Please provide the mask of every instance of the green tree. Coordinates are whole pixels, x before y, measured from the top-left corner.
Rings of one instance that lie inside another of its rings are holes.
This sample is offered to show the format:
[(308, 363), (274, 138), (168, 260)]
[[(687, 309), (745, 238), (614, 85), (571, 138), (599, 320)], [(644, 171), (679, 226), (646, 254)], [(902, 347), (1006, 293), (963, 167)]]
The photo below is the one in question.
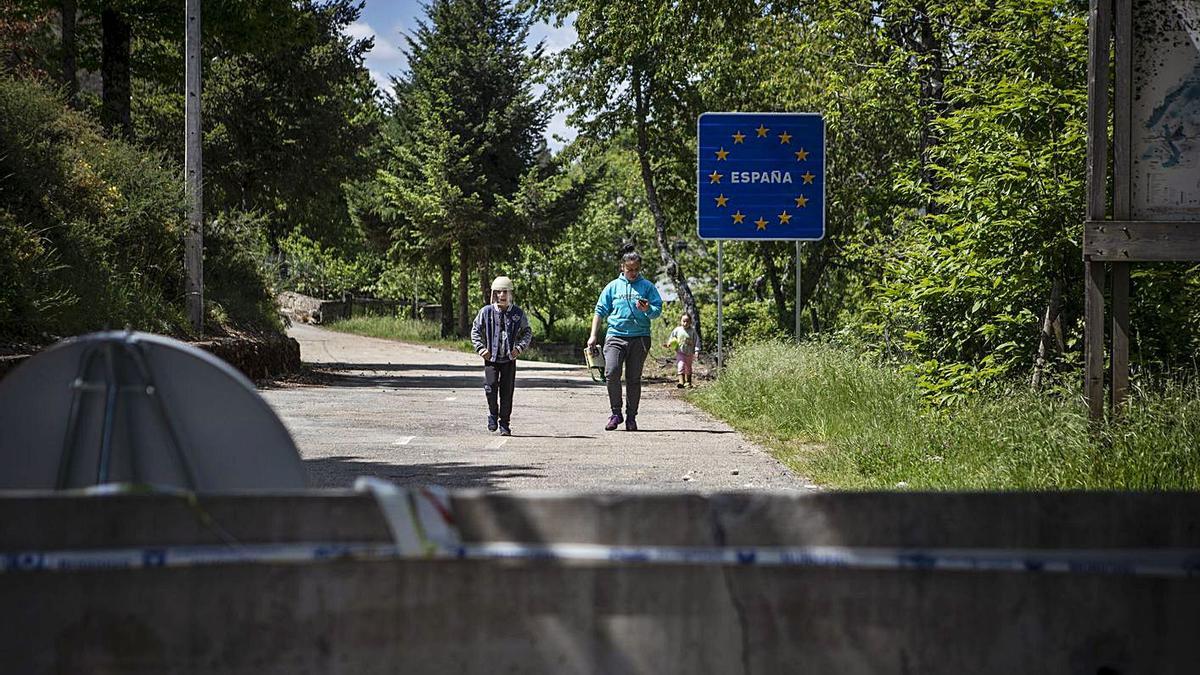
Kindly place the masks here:
[(536, 3), (541, 15), (561, 22), (572, 16), (578, 40), (558, 56), (558, 91), (573, 109), (570, 120), (589, 140), (607, 143), (627, 132), (632, 135), (647, 206), (654, 219), (656, 247), (662, 263), (688, 312), (698, 321), (699, 315), (691, 286), (676, 257), (673, 244), (685, 217), (672, 218), (672, 206), (687, 203), (680, 193), (690, 192), (688, 176), (694, 175), (694, 132), (696, 116), (703, 110), (698, 84), (708, 73), (706, 51), (739, 35), (758, 8), (754, 3), (667, 2), (576, 0), (543, 0)]
[[(362, 61), (372, 42), (347, 37), (343, 30), (360, 16), (361, 7), (353, 0), (292, 2), (206, 7), (204, 95), (205, 207), (210, 214), (232, 210), (262, 213), (272, 246), (294, 229), (325, 244), (351, 249), (362, 242), (362, 234), (352, 227), (345, 188), (372, 175), (376, 166), (366, 152), (377, 135), (382, 113), (376, 97), (377, 90)], [(182, 34), (177, 30), (168, 38), (138, 41), (135, 54), (143, 64), (135, 80), (134, 123), (139, 141), (165, 150), (182, 163), (183, 95)]]
[[(1058, 0), (1032, 2), (997, 2), (985, 7), (964, 3), (954, 15), (953, 58), (947, 60), (944, 110), (933, 111), (931, 136), (938, 142), (924, 146), (925, 160), (904, 186), (915, 203), (931, 205), (928, 212), (901, 220), (880, 280), (866, 304), (870, 328), (878, 337), (884, 334), (920, 365), (913, 366), (939, 400), (948, 400), (984, 381), (1030, 368), (1036, 351), (1040, 320), (1054, 288), (1078, 287), (1080, 254), (1075, 236), (1083, 219), (1086, 88), (1086, 12), (1077, 3)], [(950, 2), (936, 15), (948, 22)]]
[[(503, 0), (434, 0), (408, 43), (409, 72), (397, 80), (394, 138), (388, 168), (379, 174), (388, 198), (403, 217), (396, 237), (411, 242), (408, 247), (436, 259), (442, 274), (443, 331), (465, 333), (469, 315), (468, 287), (472, 270), (485, 271), (496, 254), (513, 248), (522, 232), (512, 217), (514, 200), (538, 161), (549, 107), (532, 92), (542, 48), (526, 54), (525, 45), (531, 18)], [(454, 313), (453, 280), (455, 256), (458, 263), (458, 311)]]

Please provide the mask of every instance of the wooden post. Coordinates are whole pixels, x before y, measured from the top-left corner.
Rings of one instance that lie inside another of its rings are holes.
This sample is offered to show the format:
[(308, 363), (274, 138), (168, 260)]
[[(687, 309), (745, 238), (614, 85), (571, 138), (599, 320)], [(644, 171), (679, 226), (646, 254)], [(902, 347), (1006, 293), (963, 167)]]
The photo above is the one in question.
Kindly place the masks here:
[[(1131, 217), (1131, 132), (1132, 24), (1131, 0), (1115, 0), (1115, 15), (1113, 24), (1115, 45), (1113, 113), (1113, 219), (1127, 222)], [(1112, 292), (1111, 415), (1117, 416), (1128, 393), (1129, 369), (1129, 314), (1130, 262), (1112, 262)]]
[(1111, 398), (1111, 412), (1114, 417), (1120, 414), (1120, 409), (1127, 396), (1129, 387), (1129, 313), (1130, 263), (1112, 263), (1112, 337), (1111, 370), (1112, 383)]
[[(1101, 220), (1105, 218), (1107, 138), (1108, 59), (1112, 14), (1111, 0), (1091, 0), (1089, 22), (1087, 182), (1088, 197), (1088, 220)], [(1085, 296), (1085, 364), (1084, 389), (1091, 419), (1100, 419), (1103, 415), (1104, 401), (1104, 302), (1103, 291), (1105, 276), (1104, 263), (1084, 258)]]
[(185, 61), (185, 167), (187, 190), (190, 200), (188, 225), (185, 236), (186, 301), (187, 311), (194, 331), (198, 336), (203, 333), (204, 306), (203, 295), (203, 196), (202, 147), (200, 108), (202, 65), (200, 54), (201, 26), (201, 0), (186, 0)]

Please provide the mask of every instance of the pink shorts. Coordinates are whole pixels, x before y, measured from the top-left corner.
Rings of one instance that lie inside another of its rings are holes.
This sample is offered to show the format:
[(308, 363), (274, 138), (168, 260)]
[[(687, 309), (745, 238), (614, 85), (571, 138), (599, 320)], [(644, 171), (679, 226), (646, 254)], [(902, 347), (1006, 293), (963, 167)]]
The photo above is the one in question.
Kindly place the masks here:
[(690, 375), (692, 372), (692, 365), (694, 358), (694, 354), (677, 351), (676, 354), (676, 361), (677, 373), (680, 374)]

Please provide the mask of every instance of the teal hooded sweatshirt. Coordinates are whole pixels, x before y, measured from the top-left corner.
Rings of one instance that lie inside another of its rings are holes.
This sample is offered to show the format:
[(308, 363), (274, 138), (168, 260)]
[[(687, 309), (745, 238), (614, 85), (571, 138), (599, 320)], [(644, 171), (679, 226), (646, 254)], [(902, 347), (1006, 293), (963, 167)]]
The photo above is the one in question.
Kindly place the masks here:
[[(662, 314), (662, 299), (654, 284), (639, 274), (637, 278), (630, 283), (623, 274), (608, 284), (601, 293), (595, 307), (595, 314), (607, 320), (607, 334), (623, 337), (651, 336), (651, 321)], [(636, 304), (639, 299), (646, 299), (649, 303), (649, 308), (645, 311), (638, 309)]]

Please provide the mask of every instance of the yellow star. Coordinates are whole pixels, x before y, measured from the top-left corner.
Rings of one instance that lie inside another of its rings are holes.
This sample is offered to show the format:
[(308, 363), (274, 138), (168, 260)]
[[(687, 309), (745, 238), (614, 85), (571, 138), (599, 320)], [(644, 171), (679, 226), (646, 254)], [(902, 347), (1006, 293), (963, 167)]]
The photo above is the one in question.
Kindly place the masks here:
[(739, 129), (733, 136), (735, 144), (743, 143), (745, 136)]
[(729, 152), (724, 150), (723, 147), (715, 153), (718, 160), (725, 160)]
[(803, 208), (807, 206), (806, 205), (808, 200), (809, 199), (802, 195), (795, 198), (795, 202), (797, 207)]
[(728, 198), (721, 194), (715, 198), (718, 207), (723, 207), (727, 205)]
[[(713, 183), (719, 183), (723, 175), (715, 171), (709, 175), (710, 180), (710, 184)], [(808, 182), (812, 182), (810, 178)]]
[(792, 216), (785, 211), (778, 215), (780, 224), (789, 224), (790, 220)]
[(766, 137), (769, 129), (764, 126), (760, 122), (760, 126), (756, 129), (758, 137)]
[(742, 224), (746, 216), (739, 211), (732, 215), (733, 222), (736, 224)]
[(758, 220), (754, 221), (757, 227), (756, 230), (766, 230), (768, 222), (760, 216)]
[(781, 144), (789, 143), (792, 136), (786, 131), (779, 135)]
[(794, 153), (796, 157), (797, 161), (803, 161), (807, 159), (809, 152), (802, 148)]
[(801, 176), (804, 184), (812, 184), (815, 177), (811, 172), (807, 172)]

